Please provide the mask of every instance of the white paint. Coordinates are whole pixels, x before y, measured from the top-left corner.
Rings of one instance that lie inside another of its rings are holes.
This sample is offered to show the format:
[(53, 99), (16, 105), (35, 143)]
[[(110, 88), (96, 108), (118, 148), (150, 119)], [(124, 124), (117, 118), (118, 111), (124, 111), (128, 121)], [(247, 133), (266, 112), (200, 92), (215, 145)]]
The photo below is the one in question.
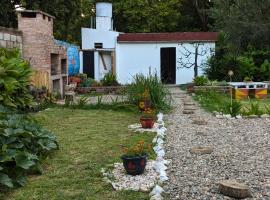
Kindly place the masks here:
[(111, 19), (112, 15), (112, 3), (104, 2), (97, 2), (96, 5), (96, 16), (99, 17), (110, 17)]
[(79, 72), (82, 73), (83, 73), (83, 51), (79, 51), (80, 64), (80, 68)]
[[(133, 76), (139, 73), (146, 75), (149, 73), (149, 67), (151, 67), (151, 71), (156, 73), (160, 77), (161, 66), (160, 65), (160, 49), (164, 47), (176, 47), (176, 61), (177, 65), (176, 74), (176, 84), (181, 84), (193, 81), (194, 74), (194, 70), (192, 67), (191, 69), (181, 68), (177, 62), (177, 61), (181, 56), (182, 47), (181, 47), (180, 43), (118, 43), (116, 47), (116, 71), (117, 79), (120, 83), (124, 84), (129, 83), (133, 80)], [(210, 49), (215, 49), (215, 43), (206, 43), (202, 46), (199, 47), (207, 49), (207, 54), (202, 58), (198, 57), (198, 65), (201, 66), (206, 63), (212, 52)], [(190, 51), (194, 51), (194, 46), (188, 43), (184, 43), (185, 48)], [(203, 74), (202, 73), (202, 69), (199, 68), (199, 75)], [(201, 51), (201, 49), (198, 50)]]
[(86, 28), (82, 28), (82, 49), (85, 50), (90, 49), (94, 49), (95, 47), (95, 43), (103, 43), (103, 48), (108, 49), (113, 49), (116, 47), (116, 43), (119, 32), (111, 31), (107, 31), (94, 29)]
[(96, 3), (96, 28), (97, 30), (101, 30), (108, 31), (113, 29), (112, 24), (112, 3), (101, 2), (97, 2), (99, 3)]

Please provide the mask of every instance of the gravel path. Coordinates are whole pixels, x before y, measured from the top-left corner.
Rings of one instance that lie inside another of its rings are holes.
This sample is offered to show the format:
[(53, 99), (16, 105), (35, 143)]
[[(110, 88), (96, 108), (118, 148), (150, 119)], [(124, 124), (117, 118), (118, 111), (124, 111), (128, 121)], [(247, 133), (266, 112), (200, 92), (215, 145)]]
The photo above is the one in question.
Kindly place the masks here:
[[(177, 88), (172, 88), (175, 109), (173, 114), (167, 116), (168, 123), (168, 134), (166, 144), (166, 157), (172, 161), (168, 170), (169, 180), (164, 187), (167, 194), (167, 199), (194, 200), (198, 199), (203, 200), (226, 199), (231, 199), (220, 194), (218, 190), (218, 184), (221, 180), (230, 179), (234, 179), (249, 186), (251, 190), (252, 197), (247, 199), (270, 200), (270, 119), (240, 119), (236, 120), (224, 119), (218, 119), (215, 117), (199, 108), (198, 105), (192, 106), (196, 108), (195, 113), (187, 115), (183, 114), (184, 107), (192, 107), (190, 106), (184, 106), (184, 102), (194, 102), (190, 96)], [(189, 150), (196, 146), (204, 146), (213, 147), (213, 152), (210, 154), (199, 155), (190, 153)], [(199, 119), (205, 123), (194, 124), (193, 121)]]

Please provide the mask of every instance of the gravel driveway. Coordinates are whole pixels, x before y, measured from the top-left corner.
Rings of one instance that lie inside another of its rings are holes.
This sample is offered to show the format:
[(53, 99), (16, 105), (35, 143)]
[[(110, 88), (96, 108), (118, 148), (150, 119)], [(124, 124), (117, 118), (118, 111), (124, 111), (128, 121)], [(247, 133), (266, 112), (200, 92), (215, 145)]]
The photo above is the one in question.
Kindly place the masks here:
[[(168, 199), (195, 200), (198, 199), (204, 200), (225, 199), (231, 199), (220, 194), (218, 190), (218, 183), (223, 180), (228, 179), (234, 179), (250, 187), (252, 196), (250, 199), (270, 200), (270, 119), (239, 119), (235, 120), (225, 119), (218, 119), (210, 114), (205, 112), (196, 105), (192, 107), (196, 109), (194, 114), (183, 114), (184, 107), (191, 107), (191, 106), (184, 106), (184, 102), (194, 102), (191, 97), (184, 92), (177, 88), (172, 88), (175, 109), (173, 114), (167, 115), (168, 125), (168, 134), (166, 144), (166, 157), (172, 161), (168, 169), (169, 181), (165, 184), (165, 189)], [(197, 146), (208, 147), (214, 148), (212, 153), (203, 155), (190, 153), (190, 149)], [(204, 123), (196, 123), (194, 121), (203, 121)]]

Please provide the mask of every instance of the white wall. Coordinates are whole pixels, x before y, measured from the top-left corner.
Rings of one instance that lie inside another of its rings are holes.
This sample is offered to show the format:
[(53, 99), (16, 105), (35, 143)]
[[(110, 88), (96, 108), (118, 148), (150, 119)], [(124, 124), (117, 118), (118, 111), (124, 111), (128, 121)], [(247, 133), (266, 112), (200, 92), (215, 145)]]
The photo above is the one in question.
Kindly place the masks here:
[(117, 47), (116, 46), (116, 41), (119, 34), (118, 32), (112, 31), (107, 31), (94, 29), (86, 28), (82, 28), (82, 49), (84, 50), (88, 49), (92, 49), (96, 48), (94, 46), (95, 43), (103, 43), (103, 48), (107, 48), (108, 49)]
[[(176, 84), (183, 84), (189, 82), (191, 82), (194, 76), (194, 69), (182, 69), (180, 65), (177, 61), (181, 56), (185, 49), (195, 52), (192, 44), (186, 43), (182, 44), (178, 43), (118, 43), (116, 47), (116, 72), (118, 81), (123, 84), (131, 82), (133, 76), (139, 73), (148, 74), (150, 66), (151, 70), (157, 72), (158, 76), (160, 76), (160, 48), (165, 47), (176, 47), (176, 66), (177, 70), (176, 75)], [(210, 50), (215, 48), (215, 43), (206, 43), (202, 46), (200, 46), (199, 53), (203, 49), (207, 50), (207, 54), (203, 58), (199, 57), (198, 60), (198, 65), (200, 66), (204, 64), (210, 56), (213, 51)], [(202, 69), (199, 69), (199, 75), (203, 74), (202, 73)], [(194, 61), (194, 57), (189, 59)]]

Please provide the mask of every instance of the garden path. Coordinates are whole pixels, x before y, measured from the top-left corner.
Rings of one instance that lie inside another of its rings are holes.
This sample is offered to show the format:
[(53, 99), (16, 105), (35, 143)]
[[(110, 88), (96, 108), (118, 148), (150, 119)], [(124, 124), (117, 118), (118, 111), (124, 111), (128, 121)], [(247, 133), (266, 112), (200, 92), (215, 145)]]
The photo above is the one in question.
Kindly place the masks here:
[[(166, 116), (168, 123), (167, 139), (166, 144), (166, 156), (171, 162), (168, 169), (169, 180), (165, 185), (165, 190), (169, 199), (193, 200), (198, 199), (207, 199), (211, 200), (216, 199), (231, 199), (219, 193), (218, 188), (218, 183), (225, 179), (234, 179), (249, 186), (251, 190), (252, 196), (250, 199), (270, 200), (270, 136), (269, 132), (270, 128), (270, 119), (239, 119), (235, 120), (227, 119), (218, 119), (209, 113), (202, 110), (189, 95), (177, 88), (170, 88), (174, 101), (174, 112)], [(210, 147), (203, 152), (209, 154), (195, 154), (190, 152), (191, 148), (199, 146), (204, 147)], [(184, 110), (187, 113), (195, 112), (192, 114), (183, 114)]]

